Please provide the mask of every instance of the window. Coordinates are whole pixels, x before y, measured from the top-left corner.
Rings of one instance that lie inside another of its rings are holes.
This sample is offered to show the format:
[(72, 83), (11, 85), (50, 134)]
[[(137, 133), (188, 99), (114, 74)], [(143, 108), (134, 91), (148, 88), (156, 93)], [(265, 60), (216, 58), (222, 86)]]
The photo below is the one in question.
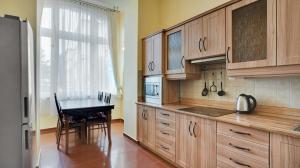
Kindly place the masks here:
[(51, 98), (55, 91), (62, 98), (77, 98), (96, 97), (97, 91), (102, 90), (113, 94), (117, 94), (117, 90), (112, 59), (111, 44), (111, 34), (110, 25), (111, 20), (109, 11), (81, 5), (73, 2), (70, 2), (46, 0), (41, 20), (40, 53), (40, 92), (41, 99)]

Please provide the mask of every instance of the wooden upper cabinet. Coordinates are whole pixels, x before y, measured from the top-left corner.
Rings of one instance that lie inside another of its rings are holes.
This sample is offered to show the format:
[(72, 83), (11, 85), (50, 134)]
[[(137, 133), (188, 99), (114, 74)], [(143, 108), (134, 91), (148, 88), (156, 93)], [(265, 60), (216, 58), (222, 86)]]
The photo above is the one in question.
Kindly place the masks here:
[(186, 54), (186, 48), (185, 29), (185, 25), (178, 27), (168, 31), (165, 34), (165, 40), (164, 38), (165, 46), (164, 44), (165, 50), (165, 68), (166, 78), (170, 80), (179, 80), (192, 79), (196, 79), (200, 77), (200, 66), (197, 66), (187, 61), (185, 56)]
[(187, 49), (186, 59), (189, 60), (200, 58), (204, 56), (203, 53), (204, 53), (203, 44), (203, 20), (204, 19), (200, 18), (186, 24), (185, 26), (186, 34), (186, 51)]
[(225, 55), (225, 50), (226, 46), (225, 41), (225, 9), (221, 9), (217, 11), (207, 15), (203, 17), (203, 43), (202, 48), (204, 57), (210, 57), (222, 55)]
[(166, 46), (166, 73), (169, 74), (180, 73), (184, 73), (185, 71), (185, 67), (184, 48), (184, 26), (181, 26), (166, 32), (165, 39), (166, 43), (165, 48)]
[(230, 6), (226, 8), (226, 31), (227, 39), (226, 37), (227, 55), (227, 69), (235, 69), (250, 68), (261, 67), (276, 66), (276, 0), (244, 0)]
[(300, 9), (300, 1), (298, 0), (278, 0), (277, 3), (277, 27), (278, 31), (277, 36), (278, 39), (277, 44), (277, 64), (280, 65), (287, 65), (300, 64)]
[(151, 65), (152, 67), (153, 53), (153, 38), (147, 38), (149, 39), (144, 39), (143, 42), (143, 50), (144, 66), (144, 74), (145, 76), (150, 75), (151, 75), (152, 69)]
[(186, 60), (190, 60), (221, 55), (225, 55), (225, 9), (221, 9), (217, 11), (195, 20), (190, 22), (185, 25), (186, 33), (186, 50), (187, 48)]
[(158, 75), (163, 74), (163, 35), (164, 34), (160, 33), (154, 36), (153, 37), (153, 68), (152, 75)]
[(162, 62), (163, 64), (163, 50), (162, 52), (163, 44), (163, 35), (162, 33), (158, 33), (158, 34), (152, 36), (145, 39), (143, 39), (143, 63), (144, 65), (143, 66), (144, 76), (153, 75), (159, 75), (163, 73)]
[(299, 168), (300, 166), (300, 158), (299, 160), (300, 152), (300, 139), (298, 139), (286, 136), (275, 134), (271, 134), (271, 168)]

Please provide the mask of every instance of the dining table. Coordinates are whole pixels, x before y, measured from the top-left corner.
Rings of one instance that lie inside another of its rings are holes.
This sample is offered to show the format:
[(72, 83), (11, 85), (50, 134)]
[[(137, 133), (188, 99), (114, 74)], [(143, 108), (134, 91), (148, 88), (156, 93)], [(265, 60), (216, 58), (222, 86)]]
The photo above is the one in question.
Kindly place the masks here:
[[(97, 99), (87, 98), (89, 99), (81, 99), (65, 100), (61, 100), (60, 102), (62, 114), (64, 115), (65, 121), (65, 126), (66, 136), (65, 140), (66, 140), (65, 152), (68, 153), (69, 147), (69, 118), (75, 116), (83, 116), (87, 114), (96, 113), (102, 112), (107, 118), (107, 131), (109, 144), (111, 144), (111, 115), (113, 108), (114, 110), (114, 105), (110, 103), (106, 103)], [(83, 141), (87, 140), (86, 139), (86, 134), (84, 134), (84, 139)]]

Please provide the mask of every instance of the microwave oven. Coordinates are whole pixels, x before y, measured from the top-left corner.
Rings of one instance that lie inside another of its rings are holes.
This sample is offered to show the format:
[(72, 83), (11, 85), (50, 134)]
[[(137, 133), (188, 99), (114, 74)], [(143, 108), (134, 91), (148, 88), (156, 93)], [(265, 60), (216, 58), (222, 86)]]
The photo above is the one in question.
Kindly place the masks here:
[(163, 81), (163, 77), (159, 76), (153, 76), (149, 77), (146, 77), (144, 81), (144, 90), (145, 102), (149, 103), (158, 104), (162, 104), (162, 95)]

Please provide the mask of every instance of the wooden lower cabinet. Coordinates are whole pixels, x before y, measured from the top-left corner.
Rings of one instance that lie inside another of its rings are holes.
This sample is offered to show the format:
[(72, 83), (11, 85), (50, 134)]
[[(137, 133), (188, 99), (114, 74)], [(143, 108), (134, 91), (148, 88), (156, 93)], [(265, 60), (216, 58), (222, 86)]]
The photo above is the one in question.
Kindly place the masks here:
[(276, 134), (271, 134), (271, 168), (300, 168), (300, 139), (298, 139), (282, 135)]
[(200, 117), (195, 117), (182, 114), (178, 114), (176, 117), (176, 164), (182, 167), (187, 168), (205, 168), (216, 167), (216, 122), (214, 121), (198, 118)]
[(153, 150), (155, 150), (156, 143), (155, 142), (156, 137), (155, 130), (156, 123), (155, 112), (155, 108), (150, 107), (146, 106), (139, 105), (137, 106), (138, 116), (138, 139), (140, 143), (144, 145)]
[(269, 168), (269, 134), (270, 133), (254, 129), (220, 122), (218, 122), (217, 127), (217, 168), (235, 168), (239, 167), (258, 168)]

